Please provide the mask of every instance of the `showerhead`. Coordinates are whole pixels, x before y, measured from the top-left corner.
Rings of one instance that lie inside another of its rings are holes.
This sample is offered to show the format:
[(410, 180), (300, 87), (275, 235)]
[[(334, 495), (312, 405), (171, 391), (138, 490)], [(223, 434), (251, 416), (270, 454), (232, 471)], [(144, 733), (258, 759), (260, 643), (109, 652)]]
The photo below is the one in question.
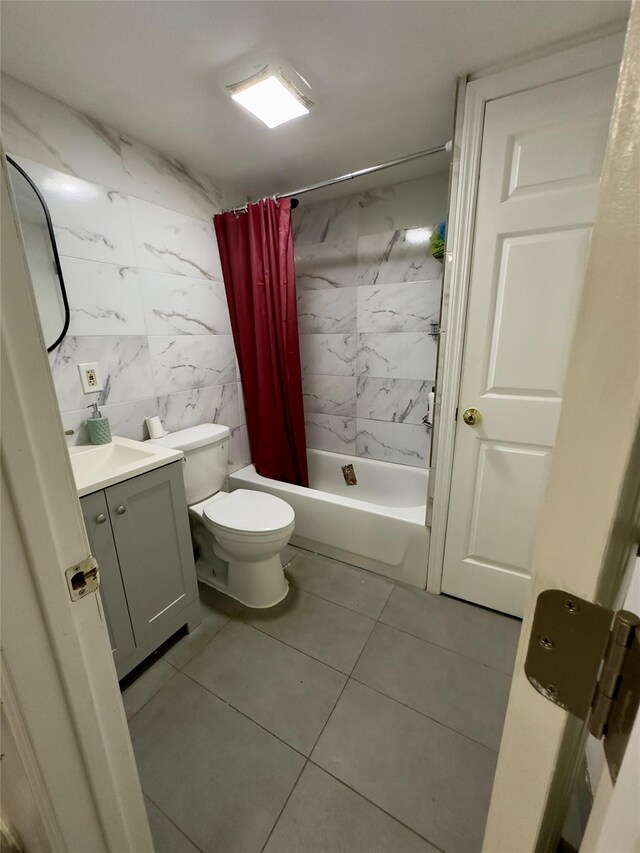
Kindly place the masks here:
[(299, 201), (297, 198), (291, 198), (291, 208), (292, 210), (298, 207), (300, 202)]

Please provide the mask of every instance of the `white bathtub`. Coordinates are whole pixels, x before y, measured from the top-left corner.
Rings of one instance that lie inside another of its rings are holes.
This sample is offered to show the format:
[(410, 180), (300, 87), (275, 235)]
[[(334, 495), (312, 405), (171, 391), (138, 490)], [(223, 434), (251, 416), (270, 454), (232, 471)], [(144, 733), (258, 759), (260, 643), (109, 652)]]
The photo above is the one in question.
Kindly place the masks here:
[[(424, 589), (426, 581), (429, 532), (425, 525), (428, 472), (424, 469), (348, 456), (320, 450), (308, 450), (310, 489), (261, 477), (252, 464), (230, 475), (230, 489), (254, 489), (279, 496), (293, 507), (296, 518), (293, 544)], [(346, 486), (340, 466), (353, 464), (358, 482), (356, 486)]]

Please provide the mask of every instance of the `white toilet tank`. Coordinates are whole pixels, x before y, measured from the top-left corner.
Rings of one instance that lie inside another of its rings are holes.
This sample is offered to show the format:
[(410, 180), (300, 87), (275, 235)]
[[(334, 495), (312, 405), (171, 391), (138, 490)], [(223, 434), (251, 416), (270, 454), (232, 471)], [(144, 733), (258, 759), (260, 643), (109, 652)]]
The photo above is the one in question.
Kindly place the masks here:
[(171, 433), (163, 437), (152, 441), (170, 448), (182, 450), (185, 455), (185, 463), (183, 467), (187, 503), (191, 505), (199, 502), (221, 490), (228, 472), (228, 462), (230, 429), (226, 426), (213, 424), (203, 424)]

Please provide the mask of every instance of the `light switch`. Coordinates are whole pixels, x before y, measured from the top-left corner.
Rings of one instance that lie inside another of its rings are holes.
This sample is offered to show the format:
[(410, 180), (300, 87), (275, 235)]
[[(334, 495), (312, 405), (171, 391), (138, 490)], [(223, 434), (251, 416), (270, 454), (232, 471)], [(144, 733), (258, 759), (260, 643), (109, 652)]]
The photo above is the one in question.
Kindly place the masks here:
[(83, 390), (85, 394), (90, 394), (104, 390), (100, 373), (99, 368), (97, 363), (77, 364)]

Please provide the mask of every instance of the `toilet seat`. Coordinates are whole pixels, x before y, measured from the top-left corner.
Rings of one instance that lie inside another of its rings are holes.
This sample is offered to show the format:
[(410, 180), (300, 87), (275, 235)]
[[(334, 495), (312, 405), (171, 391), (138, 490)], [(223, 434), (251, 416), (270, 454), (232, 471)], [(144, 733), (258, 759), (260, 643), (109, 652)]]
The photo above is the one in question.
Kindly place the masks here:
[(243, 536), (262, 536), (279, 532), (292, 525), (296, 519), (293, 508), (283, 500), (275, 496), (252, 490), (239, 489), (220, 498), (207, 501), (202, 510), (204, 518), (213, 529)]

